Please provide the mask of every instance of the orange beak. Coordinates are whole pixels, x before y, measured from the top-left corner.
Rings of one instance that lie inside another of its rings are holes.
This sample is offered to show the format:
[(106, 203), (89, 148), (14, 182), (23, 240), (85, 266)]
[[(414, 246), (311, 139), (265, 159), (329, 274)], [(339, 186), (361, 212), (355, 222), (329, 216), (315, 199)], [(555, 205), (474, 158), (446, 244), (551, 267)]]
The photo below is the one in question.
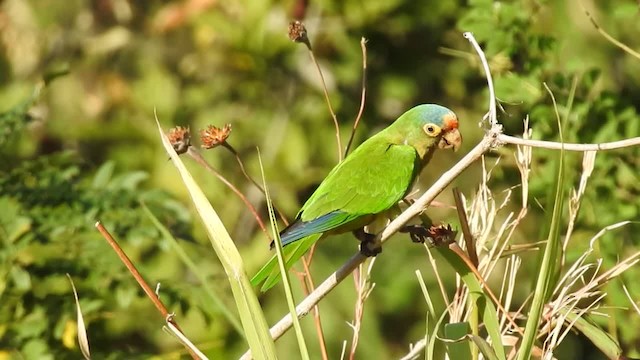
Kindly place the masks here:
[(445, 115), (443, 122), (443, 134), (438, 145), (439, 148), (444, 149), (450, 149), (452, 148), (455, 152), (459, 149), (462, 143), (462, 137), (458, 129), (458, 121), (456, 115), (452, 113)]
[(439, 143), (439, 148), (444, 149), (450, 149), (452, 148), (455, 152), (459, 149), (462, 143), (462, 136), (457, 128), (454, 128), (450, 130), (445, 130), (445, 132), (442, 136)]

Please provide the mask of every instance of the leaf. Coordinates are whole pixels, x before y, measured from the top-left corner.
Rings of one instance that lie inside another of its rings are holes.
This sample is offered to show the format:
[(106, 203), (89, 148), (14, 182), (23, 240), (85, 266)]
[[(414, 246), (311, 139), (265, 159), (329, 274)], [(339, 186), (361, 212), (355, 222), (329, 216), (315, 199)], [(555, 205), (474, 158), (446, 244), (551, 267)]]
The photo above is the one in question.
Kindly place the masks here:
[(597, 325), (585, 314), (579, 316), (573, 312), (568, 312), (566, 315), (566, 319), (571, 322), (574, 322), (573, 327), (579, 330), (583, 334), (600, 350), (610, 359), (620, 359), (623, 352), (620, 346), (613, 337)]
[(454, 268), (454, 269), (462, 279), (469, 290), (470, 297), (473, 303), (478, 307), (484, 323), (492, 343), (494, 353), (501, 360), (506, 359), (506, 355), (502, 344), (502, 340), (499, 323), (496, 310), (492, 302), (487, 300), (482, 290), (481, 285), (473, 273), (462, 259), (454, 252), (448, 248), (444, 247), (436, 247), (435, 250), (444, 257), (447, 263)]
[(79, 346), (82, 353), (85, 359), (91, 359), (88, 337), (81, 308), (79, 302), (79, 298), (75, 286), (71, 277), (69, 274), (66, 274), (71, 284), (75, 300), (76, 307), (77, 325), (77, 333)]
[(106, 187), (111, 179), (115, 168), (115, 162), (111, 161), (107, 161), (100, 167), (96, 173), (92, 182), (92, 188), (97, 189), (102, 189)]
[(444, 338), (454, 341), (447, 343), (447, 348), (450, 359), (458, 359), (462, 360), (467, 359), (471, 359), (471, 350), (468, 341), (465, 341), (471, 330), (468, 322), (464, 322), (460, 323), (449, 323), (444, 325)]

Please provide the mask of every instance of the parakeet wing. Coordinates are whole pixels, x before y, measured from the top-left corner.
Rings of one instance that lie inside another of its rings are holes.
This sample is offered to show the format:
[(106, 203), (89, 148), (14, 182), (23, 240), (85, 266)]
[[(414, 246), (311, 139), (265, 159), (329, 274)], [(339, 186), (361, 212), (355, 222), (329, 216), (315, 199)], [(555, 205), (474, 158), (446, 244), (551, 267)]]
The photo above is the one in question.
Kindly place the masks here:
[(305, 231), (301, 231), (299, 236), (303, 237), (312, 233), (323, 232), (337, 228), (362, 216), (377, 214), (388, 209), (402, 199), (409, 189), (417, 173), (419, 161), (417, 153), (412, 146), (391, 144), (384, 138), (375, 136), (364, 143), (350, 156), (336, 167), (322, 183), (302, 208), (299, 215), (300, 222), (305, 223)]
[[(283, 232), (282, 239), (283, 247), (287, 268), (291, 266), (320, 238), (318, 234), (339, 228), (364, 217), (385, 211), (402, 199), (409, 189), (419, 169), (419, 160), (415, 149), (408, 145), (398, 145), (389, 143), (386, 138), (374, 136), (359, 147), (346, 159), (335, 167), (301, 209), (297, 222)], [(280, 276), (277, 266), (275, 255), (250, 281), (255, 285), (266, 279), (261, 291), (265, 291), (277, 283)]]

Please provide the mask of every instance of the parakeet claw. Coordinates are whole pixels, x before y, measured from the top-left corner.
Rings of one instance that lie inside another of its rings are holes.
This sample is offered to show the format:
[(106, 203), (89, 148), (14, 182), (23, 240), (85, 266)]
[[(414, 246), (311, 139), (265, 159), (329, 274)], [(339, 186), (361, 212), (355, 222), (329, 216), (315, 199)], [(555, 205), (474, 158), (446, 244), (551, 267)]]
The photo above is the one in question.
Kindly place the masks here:
[(430, 238), (429, 233), (427, 228), (421, 225), (406, 225), (398, 231), (405, 233), (408, 233), (413, 243), (424, 243), (428, 240), (431, 245), (433, 243), (433, 239)]
[(432, 246), (436, 246), (444, 244), (448, 244), (454, 241), (457, 232), (452, 230), (451, 225), (447, 224), (447, 225), (442, 224), (442, 225), (426, 227), (421, 225), (407, 225), (400, 229), (400, 232), (409, 233), (411, 240), (415, 243), (423, 243), (428, 242)]
[(354, 236), (361, 241), (360, 248), (360, 253), (367, 257), (374, 257), (381, 253), (382, 249), (381, 244), (375, 241), (376, 236), (373, 234), (366, 233), (363, 228), (353, 231)]
[(368, 257), (374, 257), (381, 253), (382, 252), (382, 248), (380, 244), (375, 244), (374, 241), (363, 241), (360, 245), (360, 253), (365, 256)]

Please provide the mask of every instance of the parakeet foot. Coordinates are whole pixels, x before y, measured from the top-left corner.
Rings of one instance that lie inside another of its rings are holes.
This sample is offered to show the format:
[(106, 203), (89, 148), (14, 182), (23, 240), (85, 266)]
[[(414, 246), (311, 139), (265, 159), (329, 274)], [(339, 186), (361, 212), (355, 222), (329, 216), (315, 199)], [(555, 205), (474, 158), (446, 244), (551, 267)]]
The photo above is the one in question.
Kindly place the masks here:
[(367, 257), (374, 257), (382, 252), (382, 248), (380, 243), (375, 241), (376, 236), (373, 234), (366, 233), (363, 228), (353, 231), (354, 236), (361, 241), (360, 246), (360, 253)]
[(424, 243), (428, 240), (430, 244), (434, 241), (430, 237), (429, 232), (427, 228), (421, 225), (406, 225), (400, 229), (399, 232), (408, 233), (413, 243)]
[(421, 225), (407, 225), (400, 229), (400, 232), (409, 233), (411, 240), (415, 243), (423, 243), (428, 242), (429, 245), (434, 246), (438, 246), (444, 244), (448, 244), (454, 241), (457, 232), (452, 230), (451, 226), (442, 224), (437, 226), (432, 225), (428, 228)]

